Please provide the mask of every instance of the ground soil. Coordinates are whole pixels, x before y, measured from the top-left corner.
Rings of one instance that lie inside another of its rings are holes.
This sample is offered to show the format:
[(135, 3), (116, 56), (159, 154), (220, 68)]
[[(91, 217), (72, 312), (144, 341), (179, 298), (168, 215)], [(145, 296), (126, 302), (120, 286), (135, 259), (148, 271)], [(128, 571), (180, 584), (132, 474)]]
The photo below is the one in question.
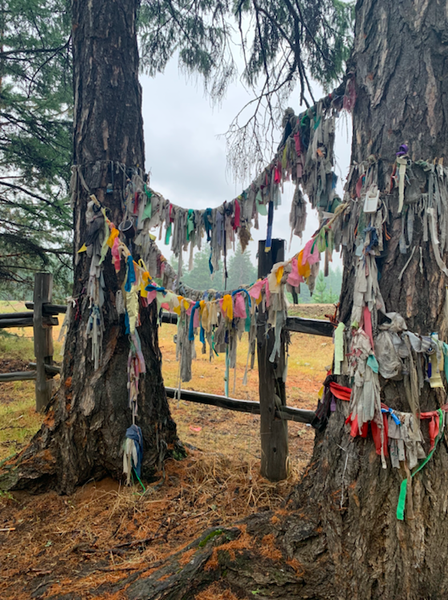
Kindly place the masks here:
[[(169, 555), (185, 546), (211, 526), (231, 525), (250, 514), (268, 509), (281, 511), (285, 499), (294, 487), (312, 452), (314, 432), (310, 427), (292, 422), (288, 424), (291, 465), (290, 478), (275, 485), (260, 477), (259, 417), (180, 401), (170, 401), (171, 410), (188, 453), (183, 461), (169, 460), (154, 482), (144, 482), (146, 492), (138, 484), (129, 489), (110, 479), (89, 482), (70, 496), (59, 496), (52, 492), (36, 496), (23, 492), (0, 495), (0, 597), (10, 600), (47, 599), (57, 596), (72, 600), (92, 598), (123, 598), (123, 593), (115, 591), (117, 582), (133, 574), (137, 577), (154, 569)], [(331, 361), (332, 349), (331, 340), (294, 333), (291, 340), (286, 402), (291, 406), (315, 408), (318, 391)], [(194, 379), (182, 387), (223, 394), (223, 356), (210, 363), (198, 347), (198, 357), (193, 366)], [(166, 385), (177, 386), (177, 366), (172, 338), (176, 327), (163, 325), (160, 335)], [(256, 371), (249, 372), (247, 388), (241, 386), (247, 355), (247, 345), (242, 341), (238, 350), (238, 365), (234, 397), (258, 400), (258, 379)], [(27, 362), (2, 357), (0, 371), (25, 370)], [(332, 306), (304, 309), (301, 305), (299, 315), (316, 318), (332, 312)], [(0, 403), (12, 401), (11, 384), (0, 385)]]
[(0, 373), (6, 373), (22, 371), (28, 370), (27, 368), (28, 362), (18, 359), (14, 359), (0, 358)]

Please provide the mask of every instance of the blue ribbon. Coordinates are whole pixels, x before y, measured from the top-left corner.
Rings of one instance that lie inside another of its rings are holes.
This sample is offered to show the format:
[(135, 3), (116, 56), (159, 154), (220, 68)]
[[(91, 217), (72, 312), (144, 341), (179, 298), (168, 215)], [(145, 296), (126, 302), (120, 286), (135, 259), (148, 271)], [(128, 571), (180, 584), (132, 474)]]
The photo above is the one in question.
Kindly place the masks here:
[(151, 283), (147, 285), (145, 289), (147, 291), (151, 291), (162, 292), (164, 296), (165, 296), (167, 292), (165, 288), (163, 287), (159, 287)]
[(130, 334), (130, 323), (128, 313), (126, 309), (125, 316), (125, 334)]
[(126, 292), (130, 292), (132, 288), (132, 284), (135, 283), (136, 279), (133, 261), (133, 257), (128, 255), (127, 260), (127, 276), (126, 280), (125, 289)]
[(209, 263), (209, 270), (212, 275), (214, 271), (214, 270), (212, 262), (212, 251), (210, 252)]
[(249, 307), (251, 307), (251, 298), (249, 292), (245, 289), (243, 287), (232, 292), (231, 295), (232, 297), (236, 295), (236, 294), (240, 292), (244, 292), (246, 293), (249, 304)]
[(189, 341), (194, 341), (194, 329), (193, 325), (194, 319), (194, 315), (195, 311), (199, 308), (200, 304), (198, 300), (193, 307), (190, 315), (189, 328), (189, 332), (188, 337)]
[(394, 421), (397, 426), (401, 426), (401, 421), (391, 408), (385, 409), (386, 408), (382, 408), (381, 411), (382, 413), (386, 413), (390, 414)]

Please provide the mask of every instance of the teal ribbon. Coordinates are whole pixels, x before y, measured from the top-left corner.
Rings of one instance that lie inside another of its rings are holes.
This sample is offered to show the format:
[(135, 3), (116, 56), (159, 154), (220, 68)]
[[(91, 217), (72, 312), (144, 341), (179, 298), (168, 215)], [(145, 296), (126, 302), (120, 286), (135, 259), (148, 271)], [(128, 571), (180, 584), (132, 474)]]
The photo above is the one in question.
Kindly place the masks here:
[[(432, 457), (437, 447), (438, 443), (443, 437), (443, 413), (441, 409), (436, 410), (439, 414), (439, 435), (436, 440), (434, 447), (425, 459), (413, 472), (410, 477), (413, 478), (429, 461)], [(397, 507), (397, 519), (403, 521), (404, 517), (405, 508), (407, 491), (407, 486), (409, 478), (407, 478), (401, 482), (399, 497)]]

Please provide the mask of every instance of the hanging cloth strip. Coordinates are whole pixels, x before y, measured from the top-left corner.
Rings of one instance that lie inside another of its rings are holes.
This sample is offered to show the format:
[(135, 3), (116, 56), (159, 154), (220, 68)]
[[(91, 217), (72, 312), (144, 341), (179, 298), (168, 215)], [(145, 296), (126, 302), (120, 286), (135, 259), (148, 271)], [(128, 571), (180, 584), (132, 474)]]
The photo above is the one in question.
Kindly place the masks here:
[(267, 232), (265, 246), (265, 252), (269, 252), (271, 250), (272, 240), (272, 235), (273, 215), (274, 205), (272, 201), (270, 201), (268, 207), (268, 215)]
[(405, 508), (408, 484), (415, 475), (424, 468), (429, 461), (432, 457), (436, 449), (438, 443), (443, 437), (443, 413), (442, 409), (438, 409), (437, 411), (439, 418), (438, 425), (441, 432), (438, 436), (435, 442), (434, 446), (422, 463), (413, 471), (409, 477), (402, 481), (400, 488), (400, 490), (396, 513), (397, 519), (403, 521), (404, 519)]
[(249, 293), (247, 289), (243, 288), (239, 288), (231, 292), (231, 295), (232, 297), (241, 292), (246, 294), (249, 306), (250, 309), (251, 305), (251, 298)]
[(190, 316), (189, 325), (188, 339), (189, 341), (194, 342), (194, 321), (195, 313), (200, 307), (200, 303), (201, 302), (197, 301), (192, 308)]
[(330, 388), (331, 393), (338, 399), (345, 401), (350, 401), (351, 392), (352, 392), (351, 388), (345, 387), (335, 382), (330, 382), (329, 386)]
[(127, 258), (127, 273), (125, 287), (125, 291), (127, 292), (131, 292), (132, 286), (132, 284), (136, 282), (136, 278), (133, 259), (131, 255), (130, 254)]
[(133, 467), (138, 479), (141, 475), (141, 469), (143, 457), (143, 438), (141, 428), (134, 424), (126, 430), (126, 437), (125, 448), (123, 456), (123, 471), (127, 476), (127, 484), (130, 485), (131, 471)]

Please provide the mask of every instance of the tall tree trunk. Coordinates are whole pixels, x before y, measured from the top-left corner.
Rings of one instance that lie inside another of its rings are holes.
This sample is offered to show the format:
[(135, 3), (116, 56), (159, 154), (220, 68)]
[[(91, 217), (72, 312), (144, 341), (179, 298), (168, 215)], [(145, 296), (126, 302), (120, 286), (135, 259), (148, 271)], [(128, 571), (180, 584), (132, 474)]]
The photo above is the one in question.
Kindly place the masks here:
[[(115, 306), (115, 296), (124, 280), (124, 268), (117, 276), (109, 255), (104, 262), (104, 304), (101, 309), (104, 325), (98, 369), (92, 359), (92, 340), (87, 337), (87, 325), (91, 312), (87, 295), (91, 258), (85, 253), (77, 254), (87, 237), (86, 212), (90, 194), (95, 194), (100, 203), (108, 209), (108, 217), (117, 225), (123, 220), (122, 201), (127, 178), (145, 165), (141, 105), (141, 90), (138, 80), (138, 53), (136, 35), (136, 14), (139, 4), (138, 0), (104, 0), (100, 2), (72, 1), (75, 108), (74, 125), (74, 163), (83, 180), (79, 176), (74, 205), (74, 249), (75, 263), (73, 296), (77, 303), (71, 317), (65, 348), (62, 385), (49, 410), (42, 429), (3, 478), (3, 487), (15, 488), (24, 487), (32, 488), (55, 487), (61, 492), (69, 493), (78, 485), (93, 477), (99, 478), (107, 474), (120, 479), (123, 468), (122, 449), (126, 430), (133, 421), (128, 404), (127, 371), (129, 340)], [(161, 357), (158, 345), (156, 302), (142, 312), (142, 325), (139, 329), (143, 353), (146, 364), (146, 375), (140, 384), (138, 424), (143, 432), (144, 453), (143, 474), (148, 477), (159, 467), (169, 449), (177, 442), (176, 427), (170, 416), (161, 371)], [(116, 164), (125, 165), (126, 177)], [(114, 190), (106, 193), (108, 183)]]
[[(195, 598), (197, 593), (219, 579), (221, 589), (227, 588), (240, 597), (338, 599), (348, 598), (409, 600), (444, 598), (448, 593), (447, 548), (444, 541), (448, 533), (447, 505), (448, 475), (447, 442), (441, 441), (429, 462), (413, 479), (409, 487), (405, 521), (398, 520), (396, 512), (401, 484), (409, 472), (401, 462), (401, 469), (383, 468), (370, 434), (367, 439), (351, 438), (345, 428), (348, 404), (339, 400), (324, 432), (317, 433), (311, 464), (288, 505), (289, 512), (263, 513), (248, 520), (238, 531), (215, 531), (207, 544), (199, 543), (196, 556), (182, 572), (182, 555), (177, 555), (161, 570), (128, 586), (128, 598)], [(353, 115), (352, 164), (370, 160), (377, 165), (379, 190), (387, 192), (399, 145), (408, 144), (410, 159), (428, 161), (447, 156), (448, 141), (447, 102), (448, 15), (446, 2), (426, 1), (359, 0), (356, 7), (356, 37), (352, 62), (358, 96)], [(413, 206), (405, 204), (400, 215), (397, 189), (387, 195), (388, 209), (384, 250), (376, 260), (380, 288), (387, 311), (401, 313), (410, 331), (425, 335), (438, 332), (441, 340), (448, 340), (445, 313), (446, 279), (436, 262), (431, 236), (425, 242), (421, 214), (415, 216), (413, 237), (406, 253), (399, 252), (402, 223)], [(354, 241), (345, 250), (340, 318), (348, 328), (351, 324), (357, 255)], [(403, 382), (381, 379), (381, 400), (394, 409), (411, 412)], [(426, 381), (419, 398), (421, 411), (435, 410), (446, 401), (445, 390), (432, 390)], [(363, 202), (355, 200), (359, 171), (350, 183), (351, 209), (349, 225), (358, 225)], [(427, 173), (413, 164), (414, 184), (410, 175), (409, 191), (417, 180), (421, 193), (428, 192)], [(422, 421), (422, 429), (428, 453), (428, 422)]]

